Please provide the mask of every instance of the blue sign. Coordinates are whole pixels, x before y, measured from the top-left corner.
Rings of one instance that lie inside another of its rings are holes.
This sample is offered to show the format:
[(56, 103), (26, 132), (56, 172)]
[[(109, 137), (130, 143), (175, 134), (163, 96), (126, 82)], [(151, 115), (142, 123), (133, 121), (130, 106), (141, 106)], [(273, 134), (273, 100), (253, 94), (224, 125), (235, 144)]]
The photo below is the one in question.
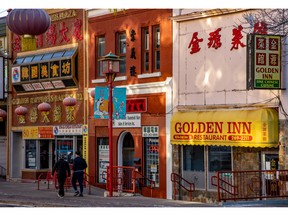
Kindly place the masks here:
[[(94, 118), (99, 119), (108, 119), (109, 117), (108, 105), (109, 101), (109, 92), (108, 87), (95, 87), (94, 114)], [(113, 91), (113, 114), (112, 118), (115, 119), (126, 119), (126, 88), (114, 88)]]

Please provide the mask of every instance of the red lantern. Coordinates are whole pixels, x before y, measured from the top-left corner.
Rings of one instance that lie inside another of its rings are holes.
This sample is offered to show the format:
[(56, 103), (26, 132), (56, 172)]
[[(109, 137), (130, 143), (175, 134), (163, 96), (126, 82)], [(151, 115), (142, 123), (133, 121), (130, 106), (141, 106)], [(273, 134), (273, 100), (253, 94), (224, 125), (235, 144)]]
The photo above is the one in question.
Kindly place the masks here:
[(94, 89), (90, 92), (90, 96), (93, 98), (95, 98), (95, 89)]
[(38, 108), (38, 110), (42, 112), (42, 111), (46, 112), (44, 111), (49, 111), (51, 109), (51, 105), (49, 103), (43, 102), (40, 104), (39, 104), (37, 108)]
[(77, 102), (75, 98), (71, 97), (66, 97), (63, 101), (63, 105), (66, 106), (75, 106)]
[(6, 18), (6, 22), (9, 29), (14, 33), (20, 35), (38, 35), (42, 34), (46, 32), (50, 26), (51, 22), (50, 16), (47, 14), (45, 10), (41, 9), (13, 9), (13, 10), (9, 12)]
[(15, 110), (15, 113), (18, 115), (26, 115), (28, 111), (29, 110), (25, 107), (21, 106), (19, 108), (18, 106)]
[(7, 116), (7, 112), (4, 110), (0, 109), (0, 116), (1, 118), (5, 118)]

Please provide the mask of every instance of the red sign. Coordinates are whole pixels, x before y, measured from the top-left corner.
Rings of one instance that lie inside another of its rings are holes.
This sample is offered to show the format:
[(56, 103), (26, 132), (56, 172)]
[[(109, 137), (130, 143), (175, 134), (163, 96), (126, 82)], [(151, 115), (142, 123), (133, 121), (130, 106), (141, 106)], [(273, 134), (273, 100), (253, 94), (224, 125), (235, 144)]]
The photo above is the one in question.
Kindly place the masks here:
[(54, 138), (53, 129), (53, 127), (51, 126), (45, 126), (41, 127), (42, 126), (38, 127), (38, 130), (39, 138), (47, 138), (45, 139), (50, 138)]
[(126, 113), (132, 113), (147, 112), (147, 98), (134, 98), (132, 99), (127, 99), (126, 102)]

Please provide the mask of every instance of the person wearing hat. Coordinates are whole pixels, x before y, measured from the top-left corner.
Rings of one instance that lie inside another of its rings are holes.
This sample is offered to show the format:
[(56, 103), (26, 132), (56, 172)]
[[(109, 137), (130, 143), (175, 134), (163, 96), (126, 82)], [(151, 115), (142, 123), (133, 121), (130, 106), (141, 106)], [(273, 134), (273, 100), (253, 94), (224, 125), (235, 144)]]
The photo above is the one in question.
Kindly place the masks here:
[(58, 197), (63, 198), (65, 194), (64, 193), (64, 186), (67, 176), (70, 177), (71, 173), (69, 164), (68, 162), (64, 160), (64, 156), (62, 155), (60, 155), (60, 159), (56, 162), (52, 169), (52, 177), (56, 171), (57, 172), (58, 186)]
[[(75, 157), (73, 161), (73, 167), (72, 165), (73, 172), (72, 181), (72, 185), (74, 189), (74, 196), (78, 196), (83, 197), (83, 185), (84, 175), (84, 171), (87, 167), (87, 163), (86, 163), (85, 159), (84, 159), (80, 156), (80, 152), (78, 151), (75, 152)], [(77, 189), (77, 185), (76, 184), (77, 180), (79, 185), (80, 191), (80, 193)]]

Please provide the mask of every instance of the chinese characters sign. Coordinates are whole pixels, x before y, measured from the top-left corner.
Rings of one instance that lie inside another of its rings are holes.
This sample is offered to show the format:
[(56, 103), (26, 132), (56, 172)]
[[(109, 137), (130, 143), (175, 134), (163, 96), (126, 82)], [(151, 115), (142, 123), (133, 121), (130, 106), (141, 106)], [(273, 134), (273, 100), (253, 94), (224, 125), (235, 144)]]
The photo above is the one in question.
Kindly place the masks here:
[(254, 76), (254, 88), (261, 89), (261, 88), (266, 89), (276, 89), (281, 88), (281, 36), (271, 35), (254, 35), (253, 39), (253, 43), (254, 49), (251, 51), (254, 51), (253, 57), (254, 61), (252, 72)]

